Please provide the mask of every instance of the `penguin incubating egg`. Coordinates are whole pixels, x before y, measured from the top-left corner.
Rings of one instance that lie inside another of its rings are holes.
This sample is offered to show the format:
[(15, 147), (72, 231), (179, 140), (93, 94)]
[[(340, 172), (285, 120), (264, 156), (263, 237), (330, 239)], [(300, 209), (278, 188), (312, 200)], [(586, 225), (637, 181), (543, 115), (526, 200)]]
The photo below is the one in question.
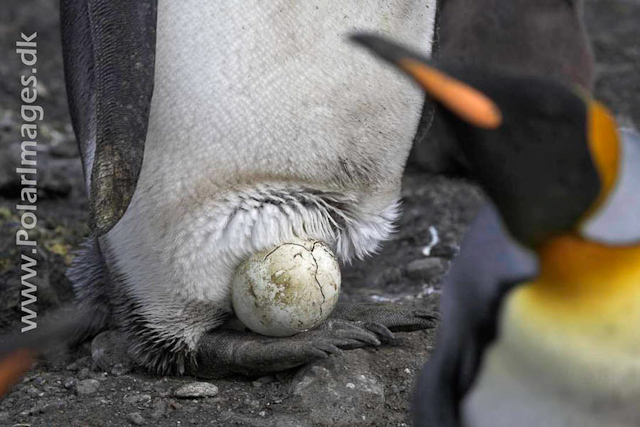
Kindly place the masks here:
[(375, 36), (359, 35), (354, 39), (413, 77), (444, 108), (445, 119), (491, 202), (479, 214), (444, 285), (442, 300), (443, 320), (435, 350), (418, 381), (413, 408), (416, 426), (640, 426), (640, 207), (640, 136), (619, 130), (611, 114), (585, 91), (547, 79), (453, 64), (434, 64), (410, 50)]
[[(329, 318), (314, 329), (288, 337), (277, 338), (222, 327), (232, 315), (232, 280), (238, 266), (258, 252), (299, 239), (322, 241), (342, 262), (374, 253), (393, 230), (399, 211), (400, 182), (425, 96), (408, 82), (393, 79), (393, 71), (374, 66), (374, 59), (344, 41), (345, 34), (358, 26), (397, 33), (425, 49), (430, 48), (435, 16), (435, 0), (377, 0), (365, 3), (330, 0), (320, 2), (172, 0), (63, 0), (61, 6), (64, 64), (71, 116), (80, 147), (89, 197), (92, 236), (83, 254), (76, 259), (71, 275), (78, 298), (77, 309), (89, 317), (75, 320), (93, 325), (91, 331), (65, 326), (59, 329), (80, 336), (111, 326), (127, 336), (129, 352), (140, 365), (159, 373), (191, 373), (208, 378), (233, 373), (259, 375), (294, 367), (345, 349), (374, 345), (393, 339), (392, 331), (425, 329), (433, 324), (429, 313), (381, 305), (338, 305)], [(42, 335), (23, 346), (45, 347)]]

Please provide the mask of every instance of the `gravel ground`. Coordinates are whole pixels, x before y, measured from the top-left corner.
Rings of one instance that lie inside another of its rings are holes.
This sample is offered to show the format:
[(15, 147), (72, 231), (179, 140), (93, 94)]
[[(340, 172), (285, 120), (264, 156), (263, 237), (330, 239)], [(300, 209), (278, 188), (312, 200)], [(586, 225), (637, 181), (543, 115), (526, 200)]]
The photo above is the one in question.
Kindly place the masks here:
[[(426, 359), (435, 339), (433, 331), (399, 334), (398, 345), (355, 350), (283, 374), (259, 378), (235, 378), (199, 384), (195, 378), (158, 377), (135, 371), (113, 359), (108, 373), (96, 366), (89, 343), (72, 352), (52, 354), (40, 361), (0, 404), (0, 426), (115, 426), (138, 425), (178, 426), (198, 425), (241, 426), (408, 426), (408, 403), (414, 377)], [(49, 0), (5, 0), (0, 11), (0, 191), (0, 329), (14, 328), (20, 313), (19, 255), (13, 241), (18, 224), (14, 206), (18, 188), (13, 171), (17, 154), (20, 64), (13, 46), (21, 31), (38, 31), (40, 94), (46, 117), (40, 126), (39, 183), (40, 193), (38, 233), (39, 253), (38, 311), (39, 315), (73, 297), (64, 272), (73, 256), (72, 252), (88, 233), (86, 202), (79, 159), (69, 123), (63, 82), (56, 2)], [(440, 289), (439, 284), (457, 250), (459, 240), (482, 200), (481, 192), (468, 181), (433, 176), (411, 169), (406, 172), (403, 189), (404, 211), (399, 231), (378, 256), (345, 268), (343, 297), (355, 301), (393, 301), (406, 306), (436, 308)], [(596, 95), (607, 103), (625, 125), (640, 126), (640, 53), (640, 2), (636, 0), (588, 0), (586, 17), (598, 64)], [(431, 242), (435, 231), (440, 241), (426, 258), (422, 249)], [(101, 341), (94, 343), (94, 350), (101, 348)]]

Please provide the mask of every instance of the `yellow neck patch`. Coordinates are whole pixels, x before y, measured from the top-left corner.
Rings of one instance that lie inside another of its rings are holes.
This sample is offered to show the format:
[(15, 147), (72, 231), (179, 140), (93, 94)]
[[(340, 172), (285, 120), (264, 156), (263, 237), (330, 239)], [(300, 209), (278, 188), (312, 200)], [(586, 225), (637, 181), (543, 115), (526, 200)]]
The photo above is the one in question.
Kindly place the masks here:
[(640, 246), (609, 246), (586, 240), (578, 236), (564, 235), (551, 240), (540, 247), (537, 252), (540, 260), (540, 275), (536, 280), (514, 290), (512, 302), (522, 321), (532, 322), (532, 326), (545, 324), (559, 332), (586, 337), (606, 326), (615, 330), (614, 336), (635, 336), (633, 345), (640, 347), (640, 263)]
[(610, 399), (616, 397), (640, 400), (640, 304), (640, 246), (607, 246), (582, 239), (576, 236), (567, 235), (551, 240), (539, 249), (541, 273), (537, 280), (515, 288), (506, 298), (500, 320), (501, 355), (510, 355), (520, 370), (548, 384), (558, 384), (561, 390), (586, 396), (590, 399)]
[(611, 246), (587, 240), (575, 235), (563, 235), (545, 243), (537, 250), (540, 261), (540, 276), (533, 285), (541, 293), (546, 294), (550, 297), (561, 299), (569, 303), (576, 300), (595, 299), (601, 301), (611, 294), (623, 292), (625, 287), (633, 287), (640, 290), (640, 282), (628, 281), (629, 278), (640, 274), (640, 246)]
[(538, 248), (540, 275), (535, 281), (524, 285), (513, 292), (519, 294), (517, 298), (524, 316), (543, 317), (553, 323), (564, 323), (576, 326), (597, 323), (614, 323), (624, 329), (637, 329), (640, 336), (640, 292), (640, 246), (610, 246), (587, 240), (575, 235), (565, 235), (553, 239)]

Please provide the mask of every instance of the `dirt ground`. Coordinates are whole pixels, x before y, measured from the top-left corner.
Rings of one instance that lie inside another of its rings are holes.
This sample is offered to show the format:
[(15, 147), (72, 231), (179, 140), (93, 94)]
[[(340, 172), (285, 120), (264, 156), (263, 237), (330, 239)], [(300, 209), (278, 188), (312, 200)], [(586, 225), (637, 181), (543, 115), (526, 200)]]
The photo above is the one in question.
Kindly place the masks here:
[[(218, 388), (201, 391), (199, 397), (183, 398), (180, 388), (194, 382), (194, 378), (161, 377), (115, 368), (107, 373), (94, 366), (89, 343), (69, 354), (57, 354), (38, 362), (28, 375), (0, 402), (0, 426), (115, 426), (138, 425), (178, 426), (199, 425), (226, 426), (409, 426), (408, 407), (413, 382), (434, 343), (434, 330), (424, 332), (400, 333), (397, 345), (351, 351), (281, 375), (258, 378), (234, 378), (209, 382)], [(38, 87), (46, 117), (40, 125), (39, 182), (41, 200), (38, 206), (39, 223), (36, 230), (39, 246), (38, 312), (40, 316), (73, 296), (64, 273), (82, 239), (88, 234), (86, 197), (82, 183), (82, 171), (67, 111), (59, 43), (57, 2), (50, 0), (4, 0), (0, 13), (0, 329), (15, 328), (20, 316), (20, 255), (14, 243), (18, 220), (14, 206), (18, 189), (14, 171), (19, 118), (20, 63), (13, 47), (21, 32), (38, 32)], [(479, 190), (469, 181), (429, 175), (414, 169), (407, 170), (403, 185), (404, 212), (398, 232), (377, 256), (344, 268), (342, 297), (354, 301), (391, 301), (408, 306), (437, 310), (441, 279), (455, 256), (461, 236), (483, 199)], [(606, 102), (625, 125), (640, 127), (640, 0), (587, 0), (587, 22), (597, 60), (597, 97)], [(435, 232), (440, 240), (427, 258), (422, 251), (432, 240)]]

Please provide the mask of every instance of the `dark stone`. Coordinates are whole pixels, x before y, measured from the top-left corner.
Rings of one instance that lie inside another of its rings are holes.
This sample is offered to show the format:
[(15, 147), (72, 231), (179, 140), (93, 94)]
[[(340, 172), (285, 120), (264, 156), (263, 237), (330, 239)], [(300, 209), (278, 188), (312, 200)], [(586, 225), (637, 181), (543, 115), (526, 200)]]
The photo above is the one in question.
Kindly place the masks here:
[(105, 331), (96, 336), (92, 341), (91, 352), (94, 364), (103, 371), (110, 372), (118, 365), (118, 372), (126, 371), (125, 367), (131, 368), (132, 361), (127, 352), (128, 344), (123, 334), (116, 331)]

